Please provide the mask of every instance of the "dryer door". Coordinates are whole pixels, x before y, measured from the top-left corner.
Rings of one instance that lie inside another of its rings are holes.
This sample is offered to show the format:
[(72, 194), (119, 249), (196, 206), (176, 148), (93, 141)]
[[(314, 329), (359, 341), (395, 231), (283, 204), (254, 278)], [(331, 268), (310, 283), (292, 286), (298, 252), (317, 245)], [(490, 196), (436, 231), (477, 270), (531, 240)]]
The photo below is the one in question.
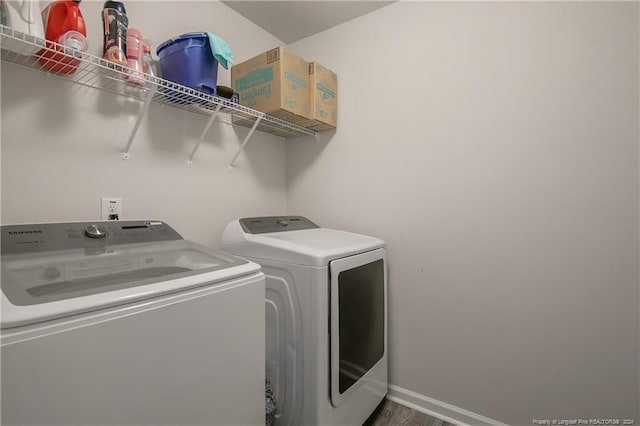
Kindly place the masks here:
[(369, 380), (368, 373), (380, 360), (385, 361), (386, 343), (386, 265), (384, 248), (371, 251), (330, 262), (331, 344), (331, 401), (336, 407), (351, 394), (356, 392)]

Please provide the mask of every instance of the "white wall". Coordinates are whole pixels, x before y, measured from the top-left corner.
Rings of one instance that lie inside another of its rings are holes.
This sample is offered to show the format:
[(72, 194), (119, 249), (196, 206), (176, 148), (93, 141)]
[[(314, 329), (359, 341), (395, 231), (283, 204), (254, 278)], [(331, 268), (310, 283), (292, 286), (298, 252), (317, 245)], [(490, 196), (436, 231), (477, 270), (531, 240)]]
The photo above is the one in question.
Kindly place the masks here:
[[(2, 63), (2, 224), (47, 221), (93, 220), (99, 218), (101, 196), (123, 197), (124, 219), (164, 219), (187, 238), (216, 247), (225, 223), (239, 216), (278, 214), (286, 210), (286, 143), (279, 138), (257, 132), (240, 158), (235, 173), (229, 173), (226, 168), (249, 129), (214, 123), (196, 155), (193, 168), (186, 167), (186, 161), (206, 123), (207, 118), (154, 104), (141, 126), (131, 150), (132, 160), (123, 161), (121, 154), (139, 111), (140, 103), (116, 97), (108, 93), (73, 85), (57, 78)], [(125, 1), (131, 27), (138, 27), (145, 37), (154, 40), (153, 49), (170, 37), (192, 31), (212, 31), (227, 41), (237, 61), (242, 61), (281, 43), (223, 4), (216, 2), (155, 2)], [(100, 56), (102, 47), (100, 11), (103, 1), (82, 1), (81, 8), (87, 24), (90, 47), (89, 52)], [(219, 84), (230, 84), (230, 72), (219, 67)]]
[(370, 234), (387, 240), (390, 260), (389, 329), (391, 383), (403, 388), (509, 424), (531, 424), (533, 419), (638, 419), (639, 391), (638, 254), (638, 35), (638, 3), (514, 2), (400, 2), (293, 44), (292, 49), (309, 60), (314, 59), (335, 70), (339, 77), (339, 129), (318, 145), (289, 144), (289, 212), (307, 216), (324, 226)]

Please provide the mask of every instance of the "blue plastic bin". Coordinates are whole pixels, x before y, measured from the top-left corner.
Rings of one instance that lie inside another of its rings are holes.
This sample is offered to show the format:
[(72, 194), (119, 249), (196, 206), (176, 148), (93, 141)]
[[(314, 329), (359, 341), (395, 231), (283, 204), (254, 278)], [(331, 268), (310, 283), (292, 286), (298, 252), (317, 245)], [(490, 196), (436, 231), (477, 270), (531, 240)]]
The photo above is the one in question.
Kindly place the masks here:
[(216, 94), (218, 63), (213, 56), (206, 33), (200, 32), (182, 34), (171, 39), (158, 46), (157, 51), (163, 78), (174, 82), (212, 95)]

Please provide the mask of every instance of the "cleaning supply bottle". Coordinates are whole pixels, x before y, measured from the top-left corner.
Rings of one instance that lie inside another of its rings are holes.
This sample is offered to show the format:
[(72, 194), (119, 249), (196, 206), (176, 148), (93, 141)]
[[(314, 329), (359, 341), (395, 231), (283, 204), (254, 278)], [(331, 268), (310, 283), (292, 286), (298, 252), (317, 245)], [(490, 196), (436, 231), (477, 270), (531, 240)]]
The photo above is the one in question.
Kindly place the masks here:
[[(75, 72), (80, 61), (74, 57), (74, 51), (82, 51), (87, 49), (86, 28), (84, 19), (79, 7), (81, 0), (58, 0), (48, 4), (42, 12), (42, 16), (45, 23), (46, 30), (45, 34), (47, 42), (46, 49), (42, 49), (38, 54), (41, 65), (47, 70), (61, 74), (71, 74)], [(63, 47), (57, 46), (54, 42), (70, 49), (68, 53)], [(65, 52), (69, 55), (64, 55), (56, 52)]]
[(129, 83), (140, 85), (144, 85), (144, 76), (142, 75), (144, 67), (143, 58), (143, 41), (141, 32), (134, 28), (128, 28), (127, 33), (127, 57), (129, 72), (125, 77), (125, 80)]
[[(14, 31), (44, 39), (44, 29), (41, 15), (39, 5), (37, 0), (2, 0), (5, 7), (6, 17), (6, 25)], [(34, 54), (40, 49), (37, 45), (26, 43), (17, 43), (10, 39), (2, 37), (2, 48), (24, 55), (30, 55)]]
[(153, 59), (151, 51), (151, 41), (146, 38), (143, 42), (143, 72), (152, 76), (157, 76), (159, 73), (158, 69), (159, 69), (157, 62)]
[(107, 60), (126, 67), (128, 65), (127, 58), (127, 49), (126, 47), (127, 39), (128, 19), (126, 15), (126, 10), (122, 2), (106, 0), (102, 11), (103, 29), (104, 38), (103, 47), (103, 58)]
[(0, 0), (0, 24), (3, 25), (7, 25), (7, 12), (5, 2), (4, 4), (3, 0)]
[(86, 37), (86, 27), (84, 19), (80, 9), (81, 0), (57, 0), (48, 3), (41, 13), (42, 18), (45, 30), (45, 38), (50, 41), (57, 42), (62, 35), (68, 31), (77, 31)]
[(142, 46), (142, 50), (145, 54), (142, 56), (144, 64), (144, 72), (155, 77), (162, 78), (162, 70), (160, 67), (160, 62), (158, 59), (154, 59), (153, 54), (151, 51), (151, 46), (153, 43), (150, 39), (145, 39)]

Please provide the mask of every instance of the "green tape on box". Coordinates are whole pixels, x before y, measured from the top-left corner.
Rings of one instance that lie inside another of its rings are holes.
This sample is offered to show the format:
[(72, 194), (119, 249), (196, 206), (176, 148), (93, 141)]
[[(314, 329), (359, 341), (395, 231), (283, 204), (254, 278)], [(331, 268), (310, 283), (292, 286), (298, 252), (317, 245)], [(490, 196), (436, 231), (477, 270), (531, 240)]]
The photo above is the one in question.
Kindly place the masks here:
[(320, 84), (321, 83), (317, 83), (316, 86), (319, 91), (322, 92), (322, 99), (325, 100), (329, 98), (335, 98), (336, 96), (335, 92), (325, 86)]
[(291, 86), (292, 90), (295, 90), (299, 88), (307, 88), (308, 86), (307, 82), (301, 79), (295, 75), (289, 72), (285, 71), (284, 75), (287, 80), (291, 81)]
[(248, 90), (242, 91), (240, 94), (240, 100), (242, 105), (245, 105), (251, 108), (256, 108), (256, 102), (255, 98), (260, 96), (264, 96), (266, 100), (270, 98), (272, 89), (270, 83), (262, 87), (255, 87)]
[(273, 80), (273, 67), (269, 67), (267, 68), (262, 68), (255, 71), (249, 73), (245, 76), (237, 79), (235, 83), (235, 90), (239, 92), (252, 87), (269, 82)]

